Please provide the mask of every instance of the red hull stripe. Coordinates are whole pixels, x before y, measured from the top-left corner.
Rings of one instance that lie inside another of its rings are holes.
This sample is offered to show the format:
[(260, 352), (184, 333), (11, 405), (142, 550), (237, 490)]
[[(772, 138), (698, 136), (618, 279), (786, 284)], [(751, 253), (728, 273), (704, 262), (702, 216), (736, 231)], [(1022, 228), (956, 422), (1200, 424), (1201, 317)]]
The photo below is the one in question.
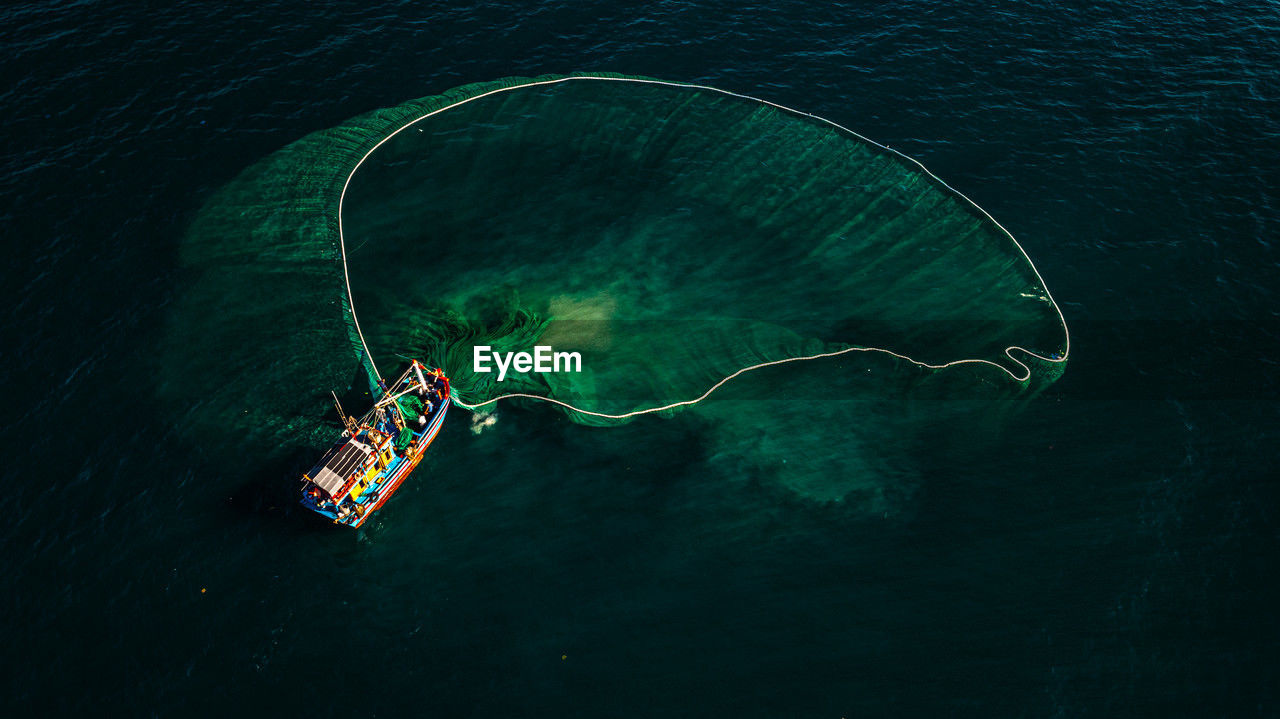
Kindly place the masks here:
[(405, 463), (400, 466), (390, 480), (387, 487), (371, 507), (352, 526), (357, 528), (383, 505), (397, 490), (404, 480), (416, 467), (424, 455), (426, 449), (434, 439), (442, 426), (449, 407), (447, 393), (442, 403), (443, 410), (433, 422), (433, 427), (425, 437), (419, 449), (415, 454), (411, 461)]

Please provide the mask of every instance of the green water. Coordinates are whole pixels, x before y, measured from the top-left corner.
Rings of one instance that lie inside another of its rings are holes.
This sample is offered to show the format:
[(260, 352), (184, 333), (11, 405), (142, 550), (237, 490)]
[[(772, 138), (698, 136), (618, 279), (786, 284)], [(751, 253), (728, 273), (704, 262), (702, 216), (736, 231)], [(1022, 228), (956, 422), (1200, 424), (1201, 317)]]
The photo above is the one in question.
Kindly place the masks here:
[[(727, 382), (703, 402), (661, 412), (694, 412), (715, 438), (714, 452), (746, 465), (770, 468), (780, 483), (810, 497), (839, 501), (851, 492), (871, 493), (873, 511), (883, 511), (888, 480), (840, 470), (858, 455), (858, 426), (878, 413), (877, 432), (889, 422), (919, 422), (912, 400), (1011, 398), (1039, 391), (1061, 373), (1061, 365), (1032, 357), (1061, 356), (1067, 340), (1060, 316), (1020, 246), (988, 216), (908, 159), (821, 120), (712, 90), (650, 82), (584, 78), (561, 82), (508, 81), (470, 86), (362, 117), (294, 144), (244, 173), (204, 208), (183, 249), (195, 280), (187, 304), (218, 304), (219, 311), (181, 313), (169, 366), (194, 379), (170, 385), (208, 398), (222, 418), (239, 406), (237, 423), (200, 427), (202, 432), (246, 432), (265, 441), (321, 440), (328, 428), (298, 419), (330, 388), (352, 387), (350, 363), (369, 352), (385, 373), (397, 372), (407, 356), (445, 368), (460, 399), (472, 405), (515, 393), (557, 400), (505, 399), (499, 402), (533, 404), (583, 424), (614, 425), (617, 417), (697, 400), (728, 376), (763, 363), (861, 348), (877, 350), (754, 369)], [(530, 352), (538, 344), (581, 354), (581, 372), (475, 372), (474, 346)], [(475, 432), (493, 426), (502, 404), (487, 404), (474, 419)], [(237, 370), (262, 376), (262, 382), (224, 383), (221, 378)], [(360, 332), (352, 318), (345, 283), (349, 276)]]
[[(823, 121), (716, 91), (658, 83), (582, 78), (553, 84), (519, 81), (475, 85), (360, 118), (296, 143), (243, 174), (203, 210), (184, 247), (184, 258), (205, 282), (196, 288), (224, 294), (230, 306), (208, 318), (214, 325), (177, 328), (196, 336), (239, 334), (257, 324), (244, 318), (266, 312), (319, 323), (287, 348), (269, 341), (245, 342), (266, 358), (332, 350), (331, 318), (317, 306), (345, 298), (343, 269), (363, 318), (364, 337), (374, 358), (410, 353), (446, 367), (462, 395), (472, 403), (515, 391), (573, 400), (576, 407), (618, 414), (696, 398), (726, 375), (758, 363), (855, 347), (884, 349), (932, 366), (976, 358), (1024, 375), (1025, 346), (1044, 357), (1065, 353), (1065, 326), (1024, 252), (993, 220), (909, 160)], [(495, 376), (472, 373), (472, 347), (481, 341), (501, 350), (550, 343), (584, 353), (586, 371), (574, 375), (512, 376), (500, 387)], [(339, 199), (348, 267), (335, 270), (338, 208)], [(357, 355), (364, 355), (347, 308), (346, 329)], [(299, 314), (275, 301), (313, 309)]]

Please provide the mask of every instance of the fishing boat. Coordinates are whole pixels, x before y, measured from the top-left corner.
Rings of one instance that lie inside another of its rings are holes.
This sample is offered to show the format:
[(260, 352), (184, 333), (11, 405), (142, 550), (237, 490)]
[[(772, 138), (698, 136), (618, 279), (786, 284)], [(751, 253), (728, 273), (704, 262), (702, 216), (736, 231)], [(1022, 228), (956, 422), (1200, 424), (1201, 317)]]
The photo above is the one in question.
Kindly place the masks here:
[(334, 402), (346, 428), (338, 440), (302, 478), (302, 505), (338, 523), (358, 528), (390, 498), (418, 464), (442, 425), (450, 403), (449, 381), (440, 368), (430, 370), (414, 359), (403, 375), (393, 383), (380, 382), (382, 396), (360, 420), (345, 414), (335, 395)]

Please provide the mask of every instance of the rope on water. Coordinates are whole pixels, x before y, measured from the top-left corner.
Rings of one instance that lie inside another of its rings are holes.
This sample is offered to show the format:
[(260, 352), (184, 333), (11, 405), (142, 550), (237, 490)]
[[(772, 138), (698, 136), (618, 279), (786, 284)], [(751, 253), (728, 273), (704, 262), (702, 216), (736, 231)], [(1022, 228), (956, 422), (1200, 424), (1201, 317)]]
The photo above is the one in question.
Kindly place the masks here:
[(697, 398), (619, 414), (602, 413), (584, 409), (549, 397), (520, 393), (511, 393), (473, 404), (467, 403), (454, 395), (451, 402), (466, 409), (473, 410), (507, 399), (523, 398), (551, 403), (580, 414), (609, 419), (623, 419), (693, 405), (703, 401), (724, 384), (747, 372), (777, 365), (835, 357), (854, 352), (872, 352), (886, 354), (925, 368), (937, 370), (967, 364), (989, 365), (1004, 372), (1017, 382), (1027, 381), (1031, 375), (1031, 367), (1014, 355), (1015, 351), (1045, 362), (1065, 363), (1070, 353), (1070, 335), (1063, 313), (1049, 291), (1038, 269), (1027, 253), (1009, 231), (976, 203), (935, 175), (915, 159), (827, 119), (765, 100), (708, 86), (646, 79), (585, 76), (569, 76), (561, 78), (536, 81), (495, 89), (434, 110), (409, 121), (381, 140), (366, 152), (355, 165), (344, 182), (338, 205), (338, 233), (349, 307), (356, 332), (375, 375), (382, 379), (363, 334), (356, 315), (349, 274), (343, 229), (342, 214), (346, 193), (352, 179), (364, 162), (380, 147), (404, 130), (429, 117), (487, 96), (522, 88), (585, 80), (611, 82), (626, 82), (677, 87), (715, 92), (723, 95), (760, 103), (785, 112), (819, 121), (893, 154), (915, 165), (929, 177), (977, 209), (1010, 239), (1032, 269), (1047, 300), (1056, 312), (1064, 334), (1064, 350), (1060, 356), (1045, 356), (1019, 346), (1005, 347), (1004, 354), (1023, 371), (1016, 373), (998, 363), (983, 359), (962, 359), (939, 364), (930, 364), (887, 349), (866, 347), (852, 347), (836, 351), (763, 362), (744, 367), (718, 381)]

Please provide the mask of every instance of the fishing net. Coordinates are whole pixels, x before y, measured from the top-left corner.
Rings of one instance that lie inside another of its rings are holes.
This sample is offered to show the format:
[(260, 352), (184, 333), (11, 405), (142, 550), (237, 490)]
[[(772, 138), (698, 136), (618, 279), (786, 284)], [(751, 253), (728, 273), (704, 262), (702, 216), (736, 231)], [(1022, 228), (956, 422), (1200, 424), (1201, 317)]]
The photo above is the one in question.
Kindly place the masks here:
[[(448, 369), (459, 400), (474, 406), (508, 394), (553, 398), (578, 422), (600, 423), (697, 398), (743, 368), (848, 350), (885, 349), (929, 366), (978, 359), (1006, 369), (1014, 380), (1030, 377), (1028, 348), (1051, 361), (1065, 352), (1065, 336), (1056, 307), (1020, 247), (994, 220), (911, 161), (829, 123), (744, 97), (704, 88), (620, 79), (581, 79), (482, 92), (411, 123), (370, 152), (349, 179), (341, 216), (351, 290), (371, 356), (417, 355)], [(531, 351), (537, 344), (581, 354), (581, 372), (475, 372), (475, 346), (497, 353)], [(794, 390), (776, 382), (767, 392), (776, 397)]]
[(404, 450), (413, 440), (413, 430), (405, 426), (398, 434), (395, 443), (395, 448), (398, 450)]
[[(322, 441), (328, 430), (310, 419), (327, 403), (327, 390), (349, 384), (354, 361), (362, 363), (371, 385), (413, 356), (446, 370), (458, 404), (491, 411), (505, 402), (544, 407), (580, 423), (605, 425), (691, 406), (731, 448), (763, 424), (812, 438), (815, 454), (832, 443), (829, 427), (848, 427), (867, 411), (829, 400), (1026, 394), (1060, 375), (1069, 346), (1063, 318), (1022, 247), (991, 217), (909, 159), (819, 118), (714, 89), (609, 75), (506, 80), (472, 85), (365, 115), (302, 139), (246, 171), (206, 203), (181, 246), (191, 281), (175, 309), (160, 385), (174, 399), (198, 392), (204, 418), (242, 417), (239, 427), (282, 441)], [(531, 352), (539, 345), (580, 355), (580, 371), (474, 371), (476, 346), (497, 354)], [(827, 470), (813, 463), (800, 473), (815, 477)], [(847, 486), (815, 493), (839, 497)]]
[(421, 401), (416, 397), (412, 395), (407, 395), (396, 399), (397, 403), (401, 411), (405, 421), (410, 423), (415, 422), (424, 414), (424, 407)]

